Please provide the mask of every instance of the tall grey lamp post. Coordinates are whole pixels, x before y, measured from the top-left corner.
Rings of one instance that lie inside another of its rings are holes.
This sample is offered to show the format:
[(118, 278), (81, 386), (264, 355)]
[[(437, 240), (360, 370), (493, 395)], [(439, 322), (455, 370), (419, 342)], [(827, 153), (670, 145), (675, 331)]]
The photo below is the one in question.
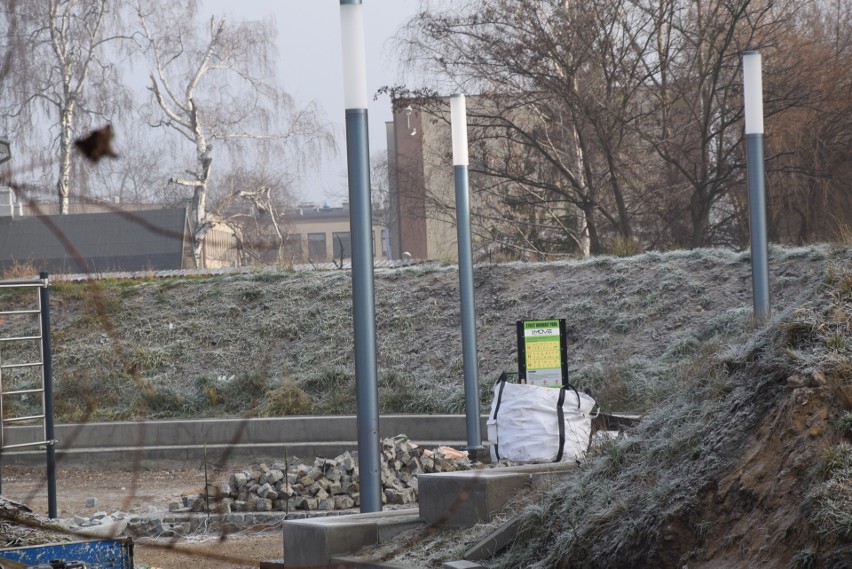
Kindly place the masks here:
[(39, 304), (41, 309), (40, 322), (42, 341), (41, 352), (44, 390), (44, 415), (45, 437), (48, 442), (46, 450), (47, 473), (48, 511), (49, 518), (54, 519), (58, 518), (57, 507), (57, 496), (55, 440), (55, 428), (51, 342), (50, 325), (49, 276), (48, 272), (40, 272), (40, 278), (43, 284), (39, 290)]
[(377, 377), (374, 275), (372, 228), (365, 49), (362, 0), (340, 0), (344, 82), (344, 94), (352, 256), (352, 283), (359, 466), (360, 476), (360, 511), (364, 513), (382, 511)]
[(764, 132), (762, 90), (762, 69), (761, 56), (758, 51), (745, 51), (743, 57), (745, 132), (747, 147), (747, 168), (753, 289), (754, 317), (756, 325), (764, 323), (770, 316), (768, 264), (767, 221), (764, 164)]
[(464, 374), (465, 406), (467, 430), (467, 448), (473, 460), (482, 449), (480, 426), (479, 392), (475, 305), (472, 264), (472, 250), (468, 169), (469, 165), (467, 127), (466, 103), (464, 94), (453, 94), (450, 101), (457, 227), (462, 329)]

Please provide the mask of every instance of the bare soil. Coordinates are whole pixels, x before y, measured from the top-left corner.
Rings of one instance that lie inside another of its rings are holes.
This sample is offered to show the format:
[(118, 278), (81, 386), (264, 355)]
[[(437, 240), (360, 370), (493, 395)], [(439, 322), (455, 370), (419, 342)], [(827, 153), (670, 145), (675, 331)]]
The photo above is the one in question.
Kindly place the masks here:
[[(141, 514), (159, 511), (167, 512), (169, 502), (178, 501), (182, 495), (197, 494), (204, 486), (204, 473), (197, 470), (146, 470), (131, 472), (84, 468), (76, 469), (58, 468), (57, 473), (57, 509), (60, 517), (89, 516), (102, 510), (108, 513), (121, 512)], [(3, 495), (26, 504), (35, 512), (47, 513), (47, 493), (46, 472), (44, 468), (13, 466), (4, 466), (2, 483)], [(96, 498), (96, 506), (85, 507), (89, 498)]]
[[(57, 510), (60, 518), (71, 518), (76, 515), (87, 517), (101, 511), (111, 514), (120, 511), (136, 514), (166, 513), (170, 502), (179, 501), (183, 495), (196, 495), (204, 486), (204, 473), (197, 470), (178, 469), (131, 472), (97, 469), (60, 469), (57, 473)], [(197, 535), (179, 539), (143, 539), (134, 541), (134, 561), (138, 569), (195, 569), (201, 566), (211, 569), (256, 568), (262, 560), (283, 558), (283, 540), (281, 531), (274, 530), (262, 531), (247, 530), (222, 538), (218, 535)], [(36, 513), (46, 515), (48, 510), (45, 469), (7, 466), (2, 469), (2, 487), (4, 496), (26, 504)], [(94, 507), (86, 507), (86, 501), (94, 497), (98, 501)]]
[(134, 553), (134, 561), (137, 569), (197, 569), (201, 567), (208, 569), (242, 569), (249, 568), (258, 569), (260, 561), (283, 559), (283, 540), (281, 531), (268, 531), (256, 534), (246, 533), (229, 535), (223, 540), (217, 535), (185, 539), (177, 542), (166, 540), (152, 541), (148, 540), (136, 541)]

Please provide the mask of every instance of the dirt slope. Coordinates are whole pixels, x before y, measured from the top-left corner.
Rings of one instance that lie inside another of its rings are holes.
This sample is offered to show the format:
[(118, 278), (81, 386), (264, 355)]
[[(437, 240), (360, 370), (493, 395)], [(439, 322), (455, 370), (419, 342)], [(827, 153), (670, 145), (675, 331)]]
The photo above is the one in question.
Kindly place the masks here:
[(741, 345), (731, 347), (706, 360), (689, 387), (678, 392), (646, 418), (641, 426), (588, 461), (578, 474), (524, 514), (525, 534), (499, 563), (504, 567), (773, 567), (852, 567), (852, 267), (847, 258), (828, 270), (822, 282), (812, 284), (788, 310)]

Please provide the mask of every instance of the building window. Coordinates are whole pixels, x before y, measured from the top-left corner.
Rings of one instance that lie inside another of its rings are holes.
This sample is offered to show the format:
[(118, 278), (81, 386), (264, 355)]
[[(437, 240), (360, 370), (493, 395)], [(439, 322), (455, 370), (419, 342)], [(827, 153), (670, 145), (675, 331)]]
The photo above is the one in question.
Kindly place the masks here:
[(351, 258), (351, 241), (350, 232), (334, 232), (332, 236), (333, 240), (333, 259), (347, 259)]
[(284, 248), (285, 257), (288, 261), (295, 262), (303, 262), (302, 239), (300, 233), (294, 233), (285, 237)]
[(385, 256), (390, 260), (390, 256), (389, 235), (389, 231), (386, 229), (381, 229), (381, 251), (380, 256)]
[(310, 260), (317, 261), (325, 261), (327, 256), (326, 239), (326, 233), (308, 233), (307, 237), (308, 241), (308, 256)]

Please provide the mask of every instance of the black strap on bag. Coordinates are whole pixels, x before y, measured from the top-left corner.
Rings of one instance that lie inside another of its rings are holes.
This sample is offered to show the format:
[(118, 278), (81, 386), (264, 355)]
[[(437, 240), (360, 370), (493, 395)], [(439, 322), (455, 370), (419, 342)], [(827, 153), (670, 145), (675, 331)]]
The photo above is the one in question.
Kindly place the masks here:
[(499, 432), (496, 421), (501, 402), (503, 390), (510, 374), (517, 376), (517, 372), (509, 372), (503, 371), (497, 381), (500, 385), (497, 398), (497, 402), (495, 406), (493, 417), (490, 418), (495, 421), (495, 431), (497, 440), (494, 443), (495, 455), (498, 461), (500, 460), (499, 449)]
[(557, 404), (557, 414), (559, 437), (559, 446), (557, 455), (554, 461), (556, 463), (561, 462), (564, 451), (565, 437), (564, 412), (563, 407), (565, 398), (566, 388), (571, 388), (575, 393), (577, 397), (577, 408), (580, 409), (581, 405), (579, 394), (575, 388), (569, 384), (567, 386), (563, 386), (560, 388), (560, 392)]
[(564, 420), (564, 414), (563, 405), (565, 397), (565, 386), (561, 387), (557, 404), (557, 414), (559, 438), (559, 445), (557, 454), (554, 462), (561, 462), (562, 457), (564, 450), (565, 437)]

